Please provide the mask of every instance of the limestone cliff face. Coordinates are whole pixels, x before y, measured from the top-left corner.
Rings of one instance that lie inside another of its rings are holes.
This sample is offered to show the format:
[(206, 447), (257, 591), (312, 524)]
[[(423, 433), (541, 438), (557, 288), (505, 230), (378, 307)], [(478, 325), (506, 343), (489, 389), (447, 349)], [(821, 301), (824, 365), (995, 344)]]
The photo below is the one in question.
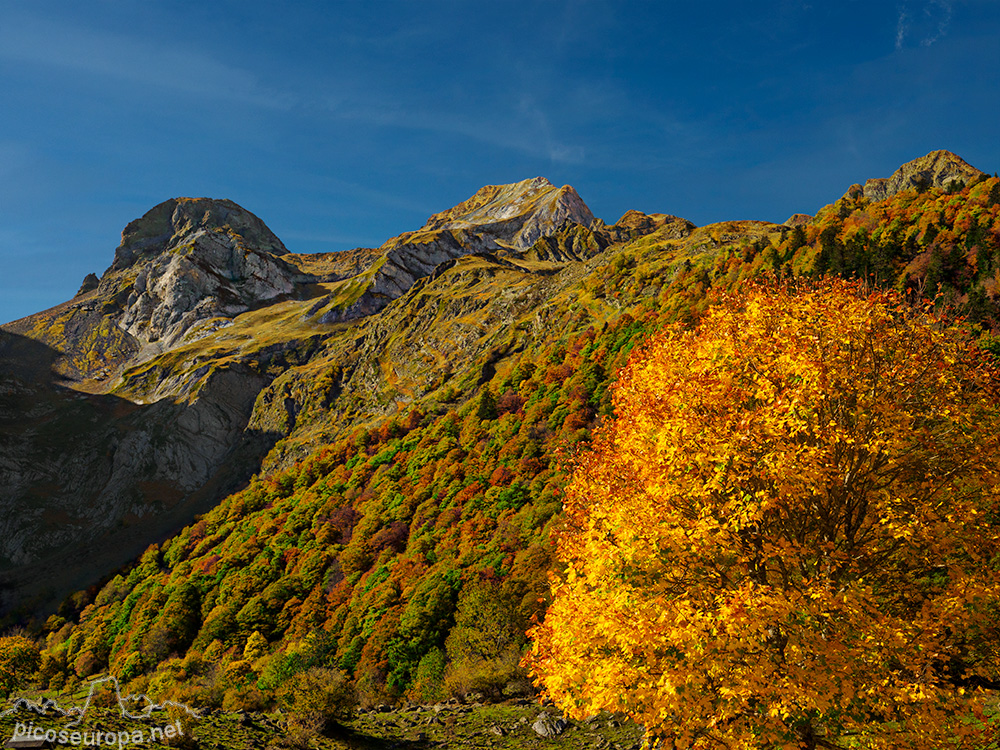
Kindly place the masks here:
[[(72, 301), (5, 326), (0, 336), (0, 485), (7, 488), (0, 500), (0, 610), (52, 588), (62, 594), (87, 584), (97, 569), (111, 570), (136, 554), (151, 540), (172, 531), (212, 505), (217, 494), (247, 477), (270, 446), (269, 438), (245, 430), (257, 393), (274, 377), (266, 372), (274, 358), (299, 344), (295, 339), (271, 345), (269, 351), (219, 362), (196, 349), (190, 362), (171, 358), (176, 351), (233, 324), (239, 315), (288, 297), (314, 278), (286, 262), (287, 250), (259, 218), (232, 202), (206, 199), (170, 199), (126, 226), (112, 263), (100, 280), (90, 276)], [(5, 586), (24, 593), (11, 599), (3, 596)]]
[(943, 188), (954, 182), (964, 184), (985, 174), (949, 151), (938, 150), (902, 165), (888, 178), (877, 178), (867, 180), (863, 188), (864, 197), (873, 201), (883, 200), (907, 189)]
[(572, 186), (556, 187), (542, 176), (512, 184), (483, 187), (470, 198), (449, 210), (431, 216), (423, 228), (414, 233), (405, 234), (388, 244), (398, 241), (408, 242), (413, 235), (442, 230), (452, 230), (462, 234), (465, 245), (488, 251), (507, 249), (523, 251), (532, 246), (540, 237), (550, 235), (567, 222), (587, 226), (593, 222), (594, 216)]
[(238, 238), (224, 232), (199, 230), (181, 246), (141, 264), (120, 321), (120, 327), (147, 344), (156, 342), (164, 350), (183, 340), (189, 331), (201, 322), (216, 319), (228, 320), (258, 304), (292, 292), (294, 271), (273, 256), (242, 244)]
[(431, 216), (421, 229), (403, 234), (386, 242), (382, 248), (382, 256), (358, 278), (361, 294), (353, 296), (349, 304), (336, 305), (324, 313), (325, 321), (346, 320), (373, 314), (407, 292), (418, 279), (428, 277), (440, 266), (467, 255), (488, 253), (503, 256), (523, 256), (539, 241), (569, 226), (589, 227), (596, 219), (571, 185), (557, 188), (545, 178), (537, 177), (512, 184), (483, 187), (467, 200), (448, 210)]
[(140, 405), (116, 396), (78, 393), (53, 381), (45, 364), (52, 354), (36, 343), (0, 332), (0, 483), (5, 489), (0, 495), (0, 611), (30, 603), (34, 607), (50, 607), (69, 592), (88, 586), (97, 577), (137, 556), (151, 540), (171, 533), (214, 504), (215, 493), (245, 479), (244, 457), (260, 460), (245, 430), (254, 399), (267, 380), (245, 367), (218, 368), (206, 377), (197, 398), (187, 405), (166, 399), (150, 405)]
[(244, 245), (272, 255), (283, 255), (288, 252), (283, 244), (258, 217), (232, 201), (206, 198), (174, 198), (157, 205), (141, 217), (129, 223), (122, 232), (121, 243), (115, 252), (114, 262), (110, 270), (120, 270), (133, 264), (138, 258), (154, 256), (184, 243), (187, 238), (202, 230), (223, 230), (239, 238)]
[(103, 289), (121, 292), (119, 275), (128, 274), (132, 282), (118, 325), (145, 345), (163, 351), (179, 343), (198, 325), (210, 321), (197, 332), (203, 335), (253, 307), (294, 291), (296, 270), (280, 259), (288, 251), (259, 218), (232, 202), (206, 199), (174, 199), (159, 205), (126, 227)]
[(6, 330), (43, 343), (59, 354), (53, 366), (58, 374), (73, 381), (97, 381), (93, 388), (106, 391), (126, 368), (224, 328), (239, 314), (288, 296), (315, 280), (311, 274), (302, 272), (285, 260), (289, 255), (284, 245), (258, 217), (229, 200), (177, 198), (165, 201), (126, 226), (112, 264), (99, 280), (89, 275), (73, 300), (4, 326)]

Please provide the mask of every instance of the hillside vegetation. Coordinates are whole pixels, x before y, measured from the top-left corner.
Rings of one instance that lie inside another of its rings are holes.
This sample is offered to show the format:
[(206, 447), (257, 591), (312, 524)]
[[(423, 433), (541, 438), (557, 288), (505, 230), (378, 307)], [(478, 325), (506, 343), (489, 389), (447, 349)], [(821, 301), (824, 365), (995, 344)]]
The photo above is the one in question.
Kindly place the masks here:
[[(136, 690), (174, 697), (194, 705), (253, 709), (302, 701), (301, 675), (314, 675), (316, 685), (348, 684), (362, 706), (406, 700), (424, 702), (473, 693), (494, 697), (528, 694), (533, 689), (520, 663), (530, 622), (545, 617), (554, 535), (562, 523), (562, 493), (577, 454), (600, 421), (614, 418), (608, 389), (634, 349), (668, 322), (690, 327), (718, 294), (763, 277), (839, 275), (937, 300), (940, 307), (968, 317), (970, 334), (992, 351), (1000, 321), (1000, 181), (978, 174), (965, 184), (919, 185), (875, 202), (856, 189), (796, 226), (732, 221), (698, 228), (677, 217), (629, 212), (616, 224), (567, 222), (547, 229), (523, 248), (498, 246), (448, 258), (373, 313), (352, 321), (329, 312), (354, 305), (361, 296), (339, 301), (333, 286), (241, 313), (212, 334), (125, 367), (112, 392), (130, 401), (155, 391), (194, 401), (199, 388), (220, 372), (246, 373), (259, 380), (244, 433), (270, 436), (253, 479), (104, 582), (73, 596), (45, 622), (40, 681), (52, 689), (70, 688), (92, 675), (110, 671)], [(403, 237), (389, 253), (419, 238)]]

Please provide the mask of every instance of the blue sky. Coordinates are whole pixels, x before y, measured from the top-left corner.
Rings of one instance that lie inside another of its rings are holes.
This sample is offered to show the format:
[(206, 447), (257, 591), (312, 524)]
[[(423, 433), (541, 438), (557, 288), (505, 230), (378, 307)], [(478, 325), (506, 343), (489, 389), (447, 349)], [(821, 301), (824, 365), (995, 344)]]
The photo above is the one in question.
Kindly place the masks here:
[(86, 273), (106, 270), (124, 225), (164, 199), (183, 195), (231, 198), (261, 217), (293, 252), (320, 252), (376, 245), (469, 196), (480, 187), (544, 175), (557, 184), (573, 184), (597, 216), (614, 223), (627, 209), (678, 214), (699, 224), (751, 217), (780, 222), (795, 212), (812, 213), (867, 177), (887, 176), (905, 161), (945, 147), (990, 174), (1000, 169), (1000, 3), (996, 0), (876, 0), (689, 2), (367, 0), (363, 2), (100, 0), (0, 2), (0, 322), (38, 311), (72, 297)]

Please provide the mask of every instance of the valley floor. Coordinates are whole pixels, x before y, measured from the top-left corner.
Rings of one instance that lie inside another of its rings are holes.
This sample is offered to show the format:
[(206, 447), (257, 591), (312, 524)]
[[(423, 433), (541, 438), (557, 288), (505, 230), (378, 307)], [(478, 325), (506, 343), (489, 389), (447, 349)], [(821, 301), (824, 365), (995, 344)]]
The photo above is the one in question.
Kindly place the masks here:
[[(422, 750), (434, 748), (494, 748), (501, 750), (527, 748), (558, 748), (562, 750), (639, 750), (644, 730), (629, 721), (604, 713), (585, 721), (568, 721), (559, 735), (542, 737), (533, 727), (541, 714), (546, 713), (553, 721), (560, 718), (558, 713), (531, 700), (525, 699), (492, 705), (448, 703), (399, 709), (358, 711), (349, 720), (322, 733), (301, 729), (280, 714), (209, 711), (192, 723), (186, 738), (175, 738), (169, 745), (155, 740), (121, 745), (148, 748), (175, 747), (208, 750), (256, 750), (306, 748), (329, 750)], [(68, 719), (52, 716), (39, 716), (24, 710), (0, 719), (0, 738), (5, 742), (11, 739), (19, 722), (26, 726), (63, 730)], [(93, 738), (95, 726), (106, 732), (135, 731), (137, 722), (124, 722), (117, 711), (99, 709), (88, 715), (86, 733)], [(102, 742), (103, 746), (118, 747), (116, 743)]]

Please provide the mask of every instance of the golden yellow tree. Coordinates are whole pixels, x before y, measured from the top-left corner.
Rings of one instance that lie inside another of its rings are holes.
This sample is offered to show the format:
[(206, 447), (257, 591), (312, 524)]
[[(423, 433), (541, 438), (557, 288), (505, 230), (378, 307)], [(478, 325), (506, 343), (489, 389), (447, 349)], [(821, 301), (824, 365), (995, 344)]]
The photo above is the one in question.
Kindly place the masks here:
[(39, 666), (41, 660), (39, 648), (34, 642), (23, 636), (15, 635), (0, 638), (0, 697), (5, 698), (14, 690), (20, 687), (35, 673)]
[(864, 294), (853, 284), (831, 280), (806, 288), (770, 288), (727, 299), (708, 313), (696, 331), (667, 330), (635, 355), (615, 386), (615, 420), (601, 431), (566, 491), (567, 528), (559, 540), (560, 569), (546, 621), (534, 629), (530, 663), (539, 683), (562, 709), (578, 718), (604, 709), (627, 712), (666, 748), (987, 748), (996, 738), (983, 699), (1000, 675), (1000, 560), (1000, 403), (996, 373), (955, 330), (934, 319), (928, 310), (909, 311), (891, 294)]

